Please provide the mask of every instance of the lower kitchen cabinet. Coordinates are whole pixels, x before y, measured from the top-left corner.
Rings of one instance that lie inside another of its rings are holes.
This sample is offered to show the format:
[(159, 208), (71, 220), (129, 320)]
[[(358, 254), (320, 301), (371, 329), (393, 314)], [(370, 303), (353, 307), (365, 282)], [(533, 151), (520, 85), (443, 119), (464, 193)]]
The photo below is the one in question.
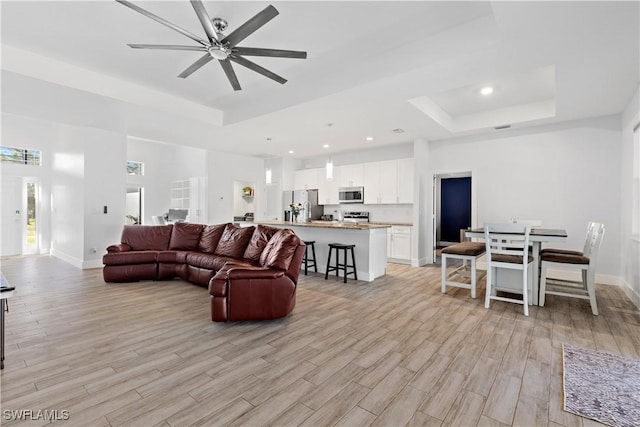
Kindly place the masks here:
[(394, 262), (407, 263), (411, 263), (411, 236), (412, 226), (392, 226), (388, 234), (388, 244), (387, 248), (389, 261)]

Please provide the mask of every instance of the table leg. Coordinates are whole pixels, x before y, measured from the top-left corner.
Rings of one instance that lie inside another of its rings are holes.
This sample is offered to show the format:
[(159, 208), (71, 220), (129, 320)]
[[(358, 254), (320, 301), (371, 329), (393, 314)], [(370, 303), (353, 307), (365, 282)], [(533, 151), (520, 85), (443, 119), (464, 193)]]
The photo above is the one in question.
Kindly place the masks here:
[(532, 294), (532, 298), (531, 305), (539, 305), (539, 257), (541, 245), (541, 242), (535, 241), (532, 244), (533, 266), (533, 273)]

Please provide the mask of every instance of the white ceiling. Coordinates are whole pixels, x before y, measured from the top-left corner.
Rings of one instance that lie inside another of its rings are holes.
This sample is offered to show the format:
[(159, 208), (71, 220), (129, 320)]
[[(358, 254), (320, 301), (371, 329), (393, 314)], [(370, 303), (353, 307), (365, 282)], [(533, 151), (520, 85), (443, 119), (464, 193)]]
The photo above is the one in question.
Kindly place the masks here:
[[(587, 2), (285, 1), (272, 3), (281, 14), (242, 42), (241, 46), (307, 50), (309, 59), (250, 58), (289, 80), (284, 86), (242, 67), (234, 66), (243, 90), (234, 93), (219, 65), (212, 61), (185, 80), (175, 77), (200, 56), (198, 52), (130, 49), (126, 43), (193, 44), (191, 40), (114, 1), (2, 1), (2, 25), (3, 111), (38, 115), (81, 124), (117, 128), (134, 136), (254, 155), (309, 157), (327, 152), (321, 145), (330, 143), (332, 152), (405, 142), (418, 138), (444, 139), (463, 134), (491, 131), (501, 118), (515, 127), (621, 113), (639, 82), (639, 2)], [(138, 5), (198, 35), (205, 35), (189, 1), (132, 1)], [(230, 26), (228, 33), (268, 5), (264, 2), (204, 2), (210, 16), (226, 18)], [(414, 106), (414, 99), (421, 99), (465, 126), (448, 126)], [(89, 102), (103, 117), (90, 120), (91, 108), (77, 108), (76, 102)], [(489, 84), (497, 88), (491, 97), (482, 97), (477, 90)], [(102, 96), (101, 102), (89, 101), (85, 92)], [(544, 101), (544, 114), (529, 107)], [(400, 135), (391, 131), (398, 127), (406, 131)], [(70, 92), (59, 85), (83, 90)], [(65, 103), (50, 101), (63, 96)], [(156, 117), (148, 108), (160, 110)]]

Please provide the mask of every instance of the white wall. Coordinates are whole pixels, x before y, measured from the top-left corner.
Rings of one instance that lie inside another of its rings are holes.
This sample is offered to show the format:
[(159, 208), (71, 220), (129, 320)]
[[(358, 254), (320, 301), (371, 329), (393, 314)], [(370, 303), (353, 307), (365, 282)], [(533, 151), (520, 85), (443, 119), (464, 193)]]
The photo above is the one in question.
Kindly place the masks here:
[[(126, 152), (127, 140), (125, 135), (119, 133), (90, 128), (75, 128), (74, 137), (84, 150), (84, 174), (82, 178), (84, 189), (84, 241), (82, 259), (84, 268), (102, 268), (102, 258), (106, 247), (119, 241), (125, 219), (126, 189)], [(107, 213), (103, 213), (106, 205)]]
[(624, 282), (623, 286), (627, 294), (638, 307), (640, 307), (640, 235), (635, 234), (632, 222), (640, 219), (632, 217), (634, 197), (639, 197), (633, 194), (638, 189), (634, 189), (634, 155), (639, 157), (640, 153), (634, 152), (634, 138), (633, 129), (640, 121), (640, 88), (635, 93), (623, 114), (621, 120), (622, 124), (620, 170), (621, 205), (620, 214), (620, 245), (618, 250), (621, 257), (621, 263), (620, 276)]
[[(451, 172), (471, 171), (477, 194), (476, 224), (481, 225), (486, 222), (505, 221), (512, 217), (542, 220), (544, 226), (552, 228), (565, 228), (569, 236), (566, 243), (555, 246), (580, 249), (584, 244), (587, 222), (592, 221), (603, 222), (607, 229), (600, 253), (597, 270), (601, 278), (614, 282), (620, 271), (619, 249), (620, 245), (620, 128), (619, 115), (548, 126), (543, 126), (528, 130), (505, 132), (450, 141), (430, 142), (427, 158), (416, 158), (416, 162), (427, 165), (428, 175)], [(420, 195), (429, 205), (427, 212), (431, 212), (432, 189), (430, 184), (428, 192)], [(431, 226), (427, 232), (420, 235), (431, 241)], [(427, 256), (430, 260), (432, 249), (427, 244)]]
[(234, 197), (238, 195), (234, 191), (234, 182), (239, 181), (256, 183), (255, 189), (254, 206), (255, 212), (261, 212), (261, 199), (260, 195), (264, 194), (265, 179), (264, 160), (259, 158), (220, 152), (209, 151), (207, 158), (208, 182), (208, 224), (215, 224), (232, 222), (234, 214)]

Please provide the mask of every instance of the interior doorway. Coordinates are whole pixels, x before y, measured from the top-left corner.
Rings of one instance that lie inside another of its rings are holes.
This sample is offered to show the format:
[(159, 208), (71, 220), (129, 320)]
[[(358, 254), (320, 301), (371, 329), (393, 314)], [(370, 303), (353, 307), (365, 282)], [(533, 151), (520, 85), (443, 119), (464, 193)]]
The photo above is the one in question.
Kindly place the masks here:
[(40, 240), (39, 235), (39, 191), (40, 187), (36, 179), (23, 177), (2, 177), (1, 232), (0, 255), (5, 256), (33, 254), (39, 253)]
[(143, 187), (128, 187), (126, 190), (125, 216), (127, 224), (143, 224)]
[(461, 235), (461, 231), (472, 226), (472, 198), (472, 172), (463, 172), (459, 173), (434, 174), (433, 233), (433, 263), (440, 263), (440, 250), (444, 247), (460, 242), (465, 237)]

